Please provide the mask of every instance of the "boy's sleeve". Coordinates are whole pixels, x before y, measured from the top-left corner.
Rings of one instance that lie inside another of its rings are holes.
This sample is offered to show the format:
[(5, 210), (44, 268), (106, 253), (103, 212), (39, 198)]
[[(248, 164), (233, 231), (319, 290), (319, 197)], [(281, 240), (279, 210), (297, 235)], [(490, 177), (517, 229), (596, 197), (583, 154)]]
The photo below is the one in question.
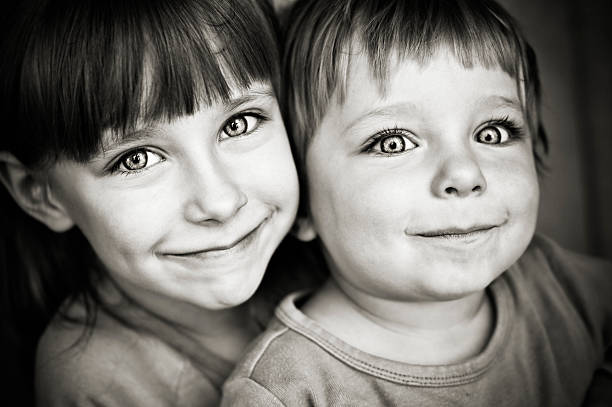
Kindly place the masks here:
[(230, 407), (239, 406), (237, 407), (250, 406), (256, 407), (263, 406), (268, 406), (272, 407), (284, 405), (277, 397), (268, 390), (250, 378), (243, 377), (230, 380), (224, 387), (221, 407)]

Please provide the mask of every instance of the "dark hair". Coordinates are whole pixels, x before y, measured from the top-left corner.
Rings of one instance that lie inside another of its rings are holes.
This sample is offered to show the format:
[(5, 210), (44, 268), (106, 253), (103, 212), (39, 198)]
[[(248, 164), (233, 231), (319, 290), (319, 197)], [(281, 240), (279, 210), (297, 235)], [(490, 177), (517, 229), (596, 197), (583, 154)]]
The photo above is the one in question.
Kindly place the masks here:
[(466, 68), (481, 64), (486, 67), (498, 66), (516, 80), (527, 123), (534, 140), (533, 150), (538, 170), (543, 170), (543, 156), (547, 150), (547, 141), (540, 117), (540, 85), (535, 54), (521, 33), (514, 19), (496, 2), (485, 0), (318, 0), (298, 1), (288, 21), (285, 51), (283, 58), (285, 91), (283, 97), (288, 128), (296, 148), (299, 165), (303, 167), (308, 145), (332, 99), (343, 103), (351, 55), (360, 49), (367, 55), (371, 72), (383, 93), (392, 56), (406, 57), (425, 65), (440, 47), (446, 46)]
[[(1, 114), (5, 127), (0, 138), (0, 151), (9, 152), (31, 169), (43, 170), (60, 158), (84, 162), (101, 149), (101, 134), (110, 129), (118, 138), (142, 121), (167, 120), (196, 112), (199, 107), (228, 99), (233, 88), (246, 88), (255, 81), (270, 82), (278, 90), (280, 80), (277, 30), (272, 9), (265, 0), (32, 0), (15, 2), (7, 7), (2, 19), (0, 77), (2, 101)], [(0, 252), (3, 339), (14, 338), (28, 352), (26, 360), (33, 363), (31, 351), (44, 327), (65, 299), (82, 299), (89, 308), (87, 325), (93, 324), (98, 298), (93, 283), (103, 274), (87, 241), (77, 228), (61, 234), (55, 233), (20, 210), (4, 188), (0, 188), (3, 212)]]

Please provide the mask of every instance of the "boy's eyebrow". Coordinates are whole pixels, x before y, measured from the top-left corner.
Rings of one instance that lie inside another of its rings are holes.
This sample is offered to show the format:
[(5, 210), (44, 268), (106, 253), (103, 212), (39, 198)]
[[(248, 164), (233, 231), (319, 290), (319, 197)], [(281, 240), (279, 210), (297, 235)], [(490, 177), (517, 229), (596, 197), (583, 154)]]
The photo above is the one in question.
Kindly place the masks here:
[(369, 111), (364, 115), (360, 115), (346, 126), (343, 132), (345, 134), (361, 123), (369, 120), (373, 118), (392, 118), (418, 110), (418, 106), (416, 104), (408, 102), (404, 102), (400, 103), (387, 105)]
[[(416, 112), (420, 109), (417, 104), (409, 102), (401, 102), (403, 103), (392, 104), (388, 105), (368, 111), (365, 115), (361, 115), (349, 123), (344, 129), (343, 134), (347, 134), (354, 128), (360, 124), (374, 118), (388, 118), (393, 119), (401, 115), (405, 115)], [(499, 108), (509, 108), (515, 110), (520, 113), (522, 112), (522, 106), (518, 98), (499, 95), (489, 95), (477, 100), (475, 105)]]
[(492, 105), (497, 108), (501, 108), (505, 107), (515, 109), (520, 111), (522, 110), (522, 106), (520, 102), (517, 98), (498, 95), (491, 95), (482, 98), (478, 102), (479, 105), (491, 106)]

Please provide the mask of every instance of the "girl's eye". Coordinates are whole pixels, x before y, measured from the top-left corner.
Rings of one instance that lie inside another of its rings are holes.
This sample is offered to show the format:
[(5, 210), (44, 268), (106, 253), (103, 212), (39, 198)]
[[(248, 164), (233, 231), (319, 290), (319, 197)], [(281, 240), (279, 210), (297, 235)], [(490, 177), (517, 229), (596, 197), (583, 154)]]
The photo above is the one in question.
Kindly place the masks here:
[[(390, 155), (399, 154), (416, 148), (417, 146), (411, 139), (404, 135), (399, 134), (397, 130), (392, 131), (386, 131), (367, 146), (366, 151), (386, 155)], [(389, 135), (385, 135), (386, 132)]]
[(263, 117), (259, 115), (252, 113), (247, 114), (242, 114), (236, 115), (230, 118), (224, 125), (222, 130), (229, 138), (243, 136), (249, 134), (258, 128)]
[(119, 171), (125, 173), (131, 173), (140, 171), (152, 166), (164, 160), (159, 154), (158, 154), (143, 148), (138, 148), (140, 149), (133, 150), (123, 155), (112, 168), (112, 172)]
[(508, 130), (501, 126), (488, 126), (478, 132), (476, 136), (477, 141), (484, 144), (501, 144), (506, 142), (510, 140), (511, 136)]

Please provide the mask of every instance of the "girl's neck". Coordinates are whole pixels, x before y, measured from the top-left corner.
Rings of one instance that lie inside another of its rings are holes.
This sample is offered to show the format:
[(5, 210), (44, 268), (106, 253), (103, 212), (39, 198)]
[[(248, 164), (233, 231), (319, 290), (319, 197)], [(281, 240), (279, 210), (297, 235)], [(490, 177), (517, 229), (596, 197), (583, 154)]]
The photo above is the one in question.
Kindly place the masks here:
[(374, 297), (349, 287), (343, 286), (331, 280), (304, 305), (303, 311), (326, 329), (350, 345), (370, 354), (405, 363), (423, 365), (443, 365), (462, 362), (480, 353), (488, 342), (493, 330), (495, 317), (491, 300), (485, 292), (479, 292), (457, 300), (434, 302), (403, 302)]
[(191, 304), (157, 296), (149, 296), (138, 290), (133, 293), (123, 287), (119, 289), (115, 284), (109, 283), (104, 285), (102, 294), (112, 308), (116, 305), (119, 312), (123, 317), (150, 331), (161, 339), (181, 348), (188, 352), (197, 352), (199, 347), (203, 347), (221, 358), (234, 363), (238, 360), (246, 346), (260, 331), (248, 304), (243, 304), (239, 306), (220, 310), (210, 310)]

